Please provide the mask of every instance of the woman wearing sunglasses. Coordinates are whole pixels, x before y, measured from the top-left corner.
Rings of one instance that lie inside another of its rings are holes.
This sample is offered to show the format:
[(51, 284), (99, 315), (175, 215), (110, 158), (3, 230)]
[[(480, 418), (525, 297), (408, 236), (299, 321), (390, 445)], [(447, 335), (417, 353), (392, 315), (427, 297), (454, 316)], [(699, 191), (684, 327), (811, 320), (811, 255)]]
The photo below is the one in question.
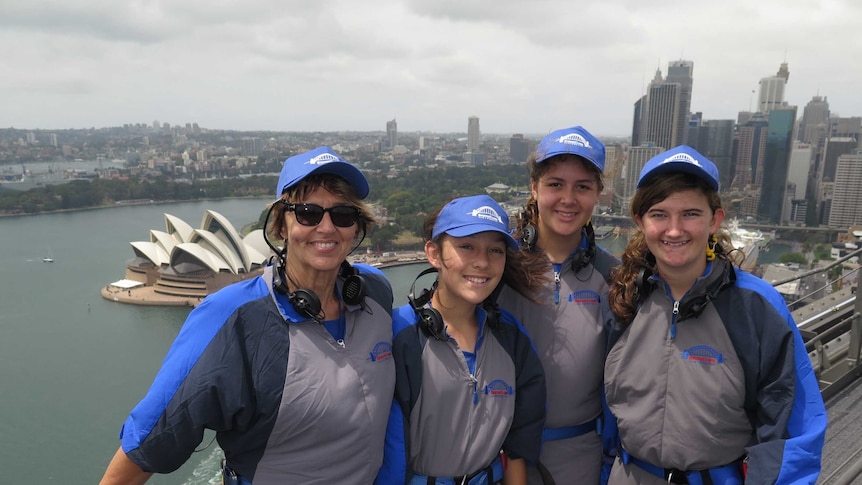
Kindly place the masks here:
[[(528, 297), (544, 286), (544, 263), (531, 264), (508, 232), (508, 216), (492, 198), (485, 195), (455, 199), (425, 221), (425, 252), (432, 267), (419, 275), (436, 272), (438, 277), (432, 287), (415, 298), (411, 289), (408, 304), (398, 309), (393, 319), (395, 360), (397, 369), (396, 398), (387, 432), (386, 458), (376, 484), (445, 485), (491, 485), (505, 480), (506, 485), (526, 484), (526, 460), (538, 460), (545, 410), (545, 384), (541, 365), (528, 336), (516, 319), (496, 306), (496, 289), (503, 282)], [(509, 460), (504, 474), (501, 458), (501, 449)]]
[(391, 341), (392, 290), (380, 271), (365, 265), (351, 266), (346, 260), (374, 219), (363, 200), (370, 192), (362, 172), (325, 146), (286, 160), (277, 185), (277, 200), (270, 206), (268, 235), (285, 243), (277, 251), (277, 264), (266, 266), (263, 275), (225, 288), (208, 297), (189, 315), (150, 390), (128, 418), (121, 432), (122, 444), (105, 474), (102, 484), (143, 484), (152, 473), (169, 473), (182, 465), (200, 444), (205, 429), (214, 430), (225, 455), (224, 484), (295, 484), (372, 483), (382, 461), (384, 434), (395, 381)]

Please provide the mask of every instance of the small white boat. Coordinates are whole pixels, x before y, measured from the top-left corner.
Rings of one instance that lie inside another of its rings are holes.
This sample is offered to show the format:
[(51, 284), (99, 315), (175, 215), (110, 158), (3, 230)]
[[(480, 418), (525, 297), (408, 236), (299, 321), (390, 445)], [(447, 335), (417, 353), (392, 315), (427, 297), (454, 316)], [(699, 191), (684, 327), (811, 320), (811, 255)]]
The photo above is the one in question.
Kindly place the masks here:
[(42, 258), (42, 261), (46, 263), (53, 263), (54, 261), (54, 259), (50, 257), (46, 257)]

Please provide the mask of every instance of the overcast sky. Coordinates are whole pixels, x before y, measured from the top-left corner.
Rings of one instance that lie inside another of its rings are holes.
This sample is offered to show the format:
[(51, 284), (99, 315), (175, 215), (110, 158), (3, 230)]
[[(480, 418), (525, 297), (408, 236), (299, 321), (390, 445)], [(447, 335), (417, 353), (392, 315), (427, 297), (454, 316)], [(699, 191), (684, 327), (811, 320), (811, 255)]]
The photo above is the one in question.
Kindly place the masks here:
[(686, 59), (694, 62), (692, 111), (703, 111), (705, 119), (735, 119), (738, 112), (757, 106), (758, 80), (776, 73), (781, 62), (788, 61), (790, 74), (784, 98), (801, 109), (816, 94), (827, 96), (833, 114), (862, 117), (861, 2), (856, 0), (691, 0), (15, 0), (0, 0), (0, 127), (52, 129), (116, 126), (126, 123), (197, 122), (202, 128), (289, 131), (384, 130), (386, 120), (397, 119), (399, 131), (466, 132), (468, 116), (479, 115), (482, 132), (539, 134), (578, 123), (599, 136), (630, 135), (633, 105), (659, 67), (666, 74), (668, 60)]

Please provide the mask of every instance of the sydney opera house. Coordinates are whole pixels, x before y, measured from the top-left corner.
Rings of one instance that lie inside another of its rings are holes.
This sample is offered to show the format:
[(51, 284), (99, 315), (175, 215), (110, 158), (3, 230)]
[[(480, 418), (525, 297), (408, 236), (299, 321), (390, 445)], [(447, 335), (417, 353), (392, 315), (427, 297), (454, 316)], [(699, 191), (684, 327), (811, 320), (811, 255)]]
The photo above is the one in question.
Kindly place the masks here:
[(126, 303), (149, 305), (185, 305), (194, 306), (206, 296), (228, 285), (260, 274), (271, 253), (263, 238), (262, 229), (255, 230), (242, 237), (226, 218), (217, 212), (209, 210), (204, 213), (199, 230), (181, 219), (165, 213), (165, 231), (149, 230), (149, 241), (131, 242), (135, 257), (126, 263), (125, 278), (107, 285), (101, 291), (103, 297), (109, 300)]

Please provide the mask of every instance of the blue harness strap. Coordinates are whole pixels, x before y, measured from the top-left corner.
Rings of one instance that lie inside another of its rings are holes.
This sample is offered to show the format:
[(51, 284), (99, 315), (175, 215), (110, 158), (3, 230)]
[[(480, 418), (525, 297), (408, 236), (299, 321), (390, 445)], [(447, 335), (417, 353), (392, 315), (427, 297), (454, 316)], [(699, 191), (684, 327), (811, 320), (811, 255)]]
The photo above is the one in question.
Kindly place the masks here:
[(728, 464), (698, 471), (687, 471), (663, 468), (637, 458), (622, 450), (621, 459), (624, 464), (633, 464), (655, 476), (668, 481), (670, 483), (696, 485), (743, 485), (744, 481), (741, 466), (741, 459)]
[(502, 482), (503, 476), (503, 469), (501, 460), (499, 454), (488, 466), (472, 474), (455, 477), (437, 477), (414, 474), (407, 485), (493, 485)]
[(542, 434), (542, 442), (553, 441), (577, 437), (590, 432), (600, 432), (599, 425), (599, 419), (597, 418), (579, 425), (556, 428), (544, 428)]

